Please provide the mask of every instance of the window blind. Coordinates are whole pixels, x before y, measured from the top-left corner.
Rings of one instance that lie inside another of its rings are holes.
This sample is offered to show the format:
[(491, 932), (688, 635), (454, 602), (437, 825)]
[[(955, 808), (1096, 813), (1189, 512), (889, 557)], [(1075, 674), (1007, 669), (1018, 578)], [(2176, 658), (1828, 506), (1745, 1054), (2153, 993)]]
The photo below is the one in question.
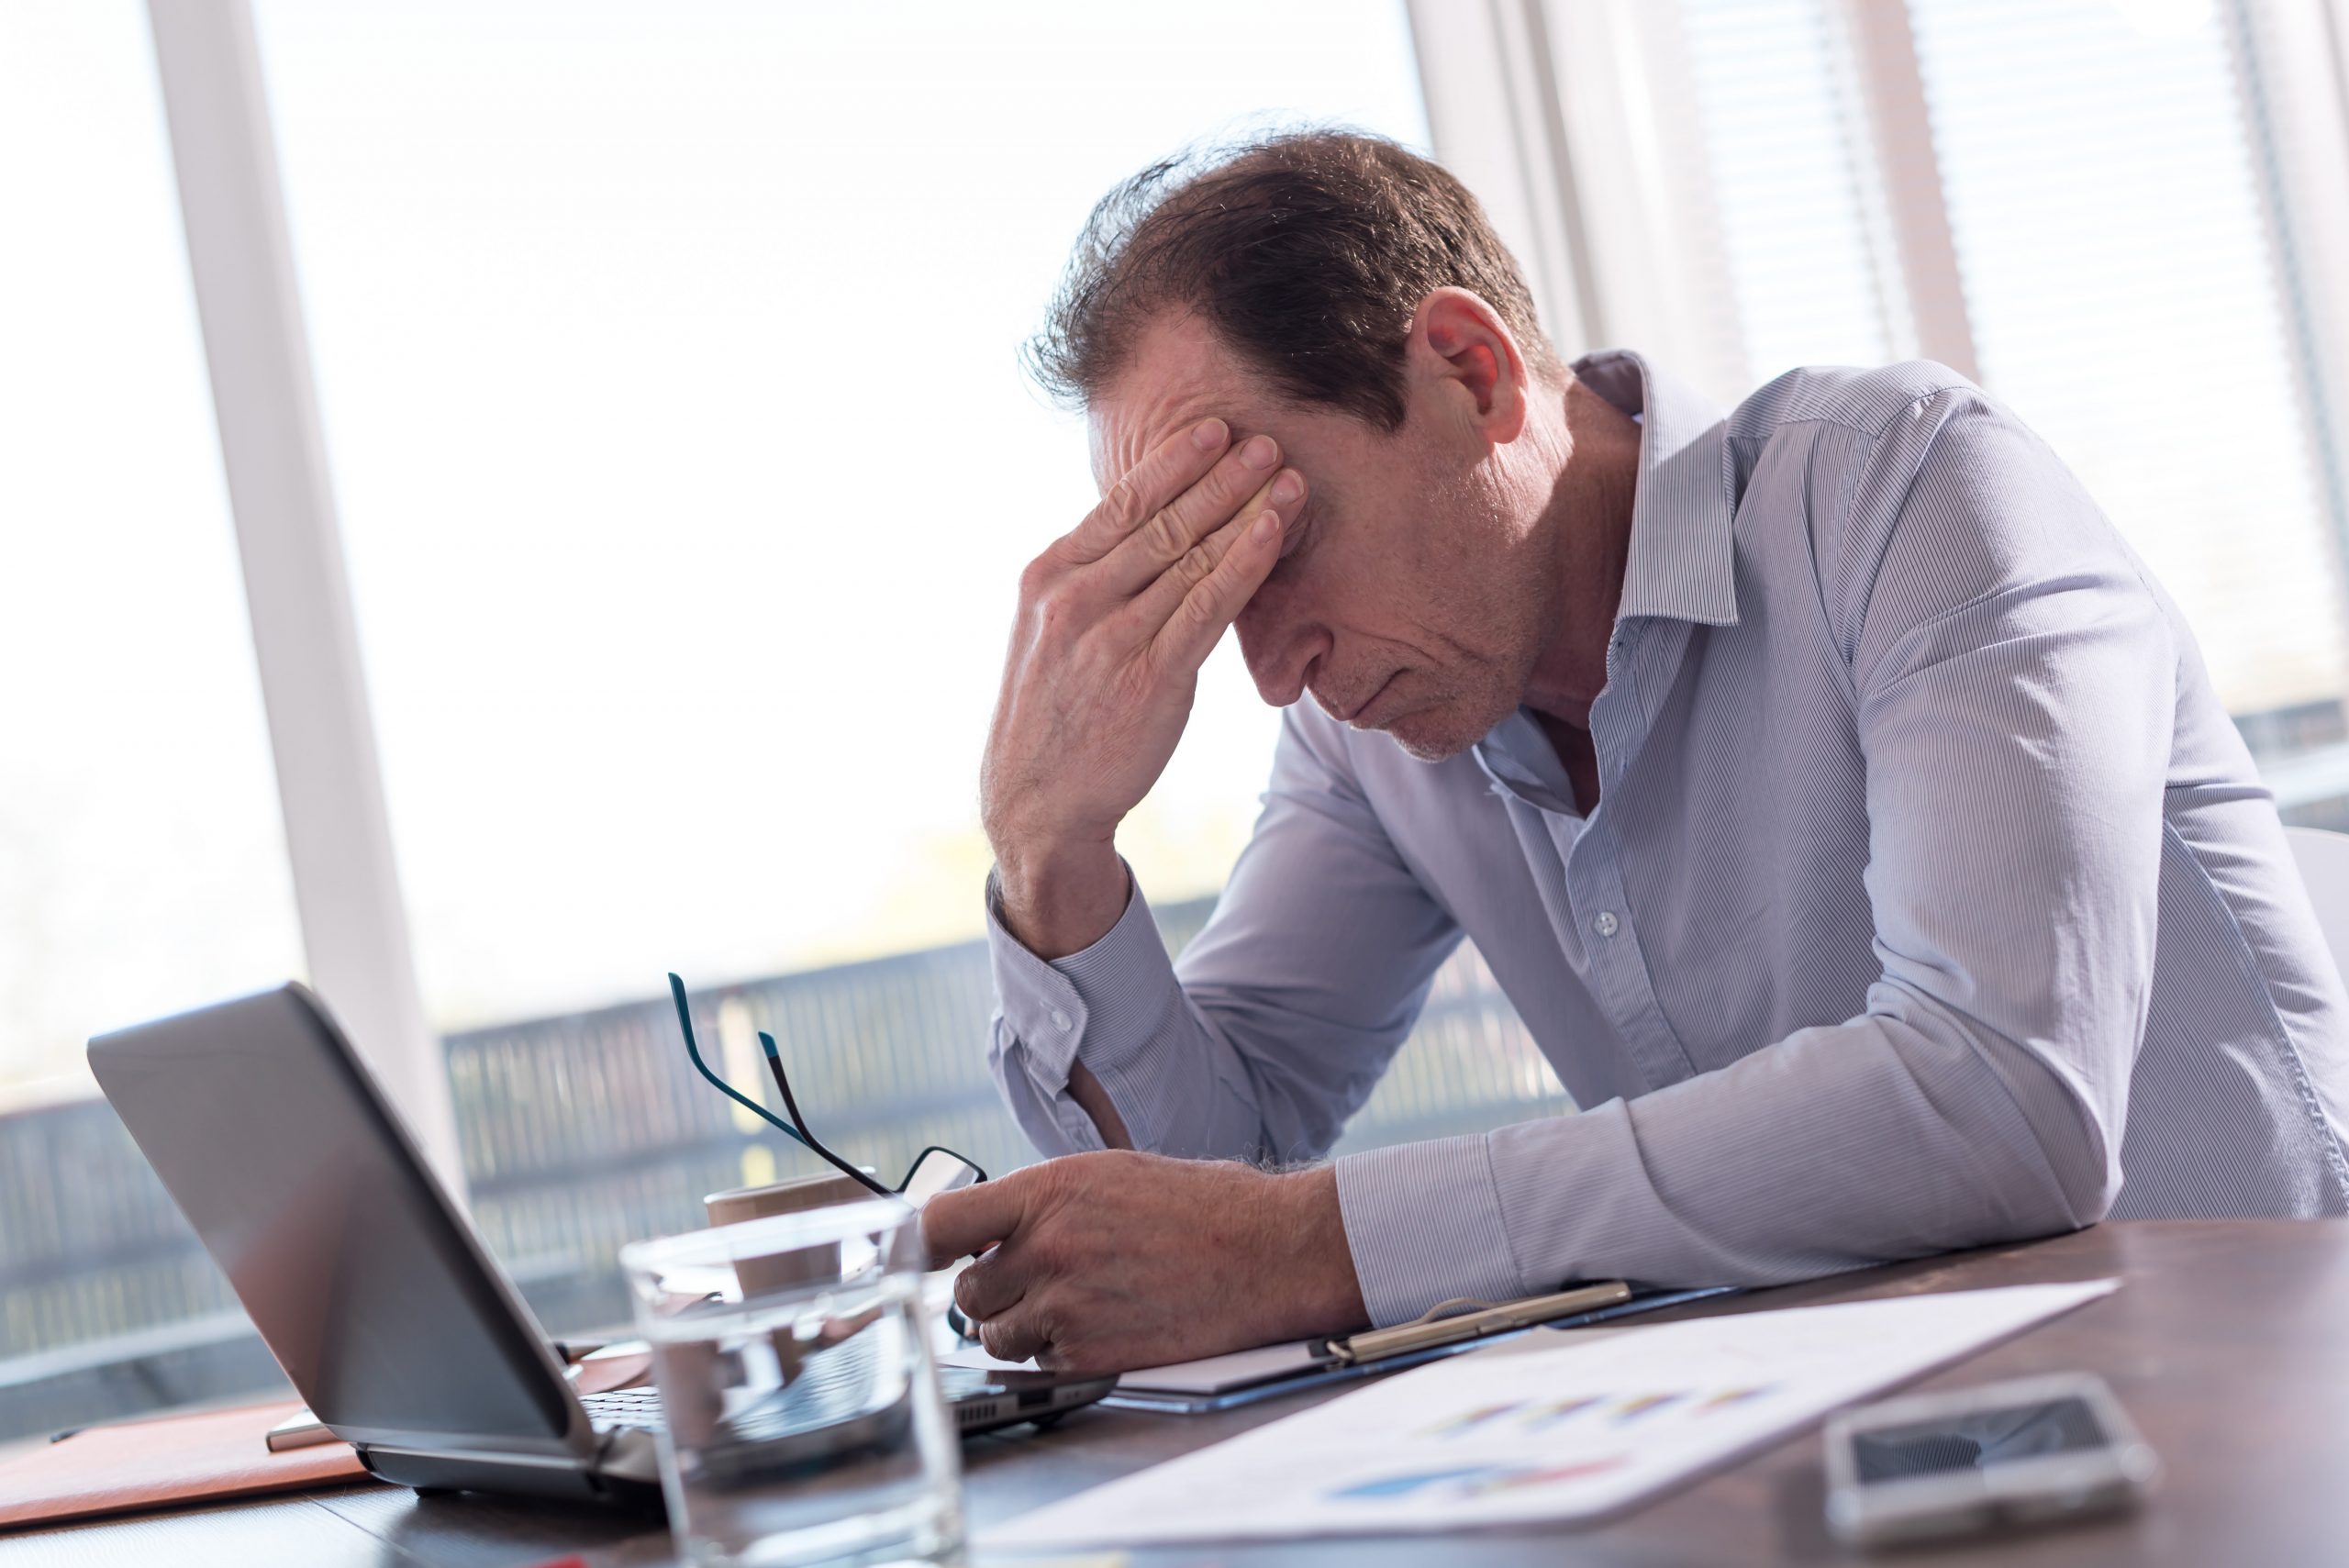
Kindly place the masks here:
[(2239, 715), (2317, 712), (2317, 740), (2336, 736), (2345, 652), (2337, 564), (2319, 495), (2237, 78), (2217, 10), (2205, 0), (1910, 0), (1913, 27), (1958, 257), (1986, 382), (2041, 432), (2080, 475), (2194, 624), (2221, 695)]

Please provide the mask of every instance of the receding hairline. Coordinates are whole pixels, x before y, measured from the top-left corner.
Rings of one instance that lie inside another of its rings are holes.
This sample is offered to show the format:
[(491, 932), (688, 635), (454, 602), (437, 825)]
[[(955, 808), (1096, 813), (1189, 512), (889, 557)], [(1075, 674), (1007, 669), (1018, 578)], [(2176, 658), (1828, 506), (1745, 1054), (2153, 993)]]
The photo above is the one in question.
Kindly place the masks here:
[(1238, 142), (1196, 144), (1123, 180), (1099, 200), (1077, 239), (1045, 325), (1027, 347), (1030, 373), (1062, 406), (1088, 410), (1131, 363), (1141, 339), (1169, 309), (1185, 308), (1205, 317), (1226, 347), (1285, 403), (1344, 407), (1391, 431), (1401, 424), (1401, 359), (1414, 309), (1432, 289), (1453, 285), (1476, 295), (1507, 329), (1531, 373), (1564, 368), (1543, 329), (1523, 273), (1471, 191), (1439, 164), (1386, 138), (1326, 128), (1291, 130)]
[[(1122, 383), (1134, 373), (1152, 340), (1178, 331), (1186, 323), (1193, 323), (1242, 389), (1268, 410), (1318, 417), (1341, 417), (1370, 425), (1381, 434), (1392, 434), (1403, 428), (1384, 428), (1353, 410), (1297, 395), (1268, 378), (1245, 352), (1224, 338), (1214, 322), (1195, 307), (1170, 301), (1133, 328), (1118, 360), (1101, 372), (1099, 383), (1073, 410), (1087, 418), (1089, 455), (1103, 423), (1102, 406), (1119, 395)], [(1572, 365), (1542, 339), (1529, 345), (1515, 333), (1497, 308), (1486, 300), (1485, 305), (1520, 349), (1528, 385), (1563, 394), (1576, 379)], [(1161, 439), (1188, 423), (1212, 416), (1226, 419), (1235, 442), (1256, 431), (1246, 420), (1234, 420), (1227, 394), (1202, 390), (1195, 399), (1198, 405), (1164, 420), (1163, 428), (1147, 433), (1141, 450), (1129, 455), (1123, 467), (1129, 467)]]

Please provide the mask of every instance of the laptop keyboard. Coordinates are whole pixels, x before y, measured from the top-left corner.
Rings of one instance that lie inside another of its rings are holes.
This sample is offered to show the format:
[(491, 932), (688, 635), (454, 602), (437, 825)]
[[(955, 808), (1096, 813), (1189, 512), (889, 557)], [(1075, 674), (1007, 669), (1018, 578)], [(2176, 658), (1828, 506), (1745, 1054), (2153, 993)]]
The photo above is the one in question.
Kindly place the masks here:
[(596, 1430), (603, 1431), (637, 1429), (658, 1432), (666, 1429), (657, 1389), (645, 1387), (604, 1392), (584, 1396), (581, 1401)]
[[(817, 1358), (793, 1385), (769, 1401), (768, 1420), (796, 1428), (823, 1424), (853, 1408), (867, 1390), (871, 1375), (859, 1356), (840, 1357), (838, 1346), (829, 1356)], [(583, 1396), (582, 1404), (597, 1431), (636, 1429), (657, 1432), (666, 1429), (657, 1388), (644, 1386)], [(938, 1367), (941, 1394), (950, 1407), (959, 1398), (979, 1394), (995, 1385), (985, 1373), (967, 1368), (949, 1365)]]

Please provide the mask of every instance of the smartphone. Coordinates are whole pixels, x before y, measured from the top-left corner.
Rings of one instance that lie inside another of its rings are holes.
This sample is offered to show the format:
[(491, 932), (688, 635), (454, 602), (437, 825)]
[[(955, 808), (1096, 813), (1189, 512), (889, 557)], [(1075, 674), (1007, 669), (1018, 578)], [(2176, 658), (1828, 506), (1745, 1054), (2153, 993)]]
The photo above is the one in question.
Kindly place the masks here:
[(2132, 1507), (2149, 1493), (2158, 1475), (2158, 1462), (2100, 1377), (2066, 1373), (1882, 1402), (1832, 1418), (1825, 1435), (1830, 1529), (1846, 1543), (1866, 1546), (1943, 1539), (2033, 1524), (2092, 1517)]

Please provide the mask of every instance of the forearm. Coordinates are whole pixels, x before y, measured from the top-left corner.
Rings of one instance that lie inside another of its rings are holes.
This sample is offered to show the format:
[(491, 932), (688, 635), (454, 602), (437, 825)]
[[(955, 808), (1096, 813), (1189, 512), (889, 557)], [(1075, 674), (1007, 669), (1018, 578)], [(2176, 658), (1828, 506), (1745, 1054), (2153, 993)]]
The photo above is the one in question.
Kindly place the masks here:
[(997, 896), (990, 895), (990, 936), (999, 1006), (993, 1027), (989, 1063), (1013, 1115), (1041, 1153), (1058, 1155), (1109, 1148), (1131, 1148), (1193, 1158), (1264, 1159), (1290, 1152), (1269, 1146), (1264, 1108), (1233, 1046), (1184, 994), (1140, 889), (1129, 888), (1126, 903), (1107, 934), (1079, 951), (1047, 962), (1013, 936)]
[(1277, 1318), (1268, 1328), (1268, 1339), (1280, 1340), (1345, 1333), (1368, 1326), (1370, 1320), (1345, 1229), (1334, 1168), (1325, 1165), (1276, 1177), (1282, 1196), (1267, 1217), (1267, 1234), (1262, 1256), (1279, 1261), (1283, 1273), (1268, 1293)]
[[(1098, 939), (1057, 957), (1021, 940), (1010, 884), (1026, 873), (1000, 866), (988, 895), (989, 937), (998, 1004), (990, 1059), (1008, 1104), (1039, 1149), (1051, 1155), (1120, 1145), (1176, 1155), (1293, 1164), (1324, 1156), (1410, 1029), (1435, 969), (1458, 942), (1458, 929), (1397, 855), (1346, 767), (1342, 739), (1292, 714), (1285, 717), (1264, 812), (1202, 932), (1185, 949), (1178, 977), (1140, 889), (1115, 862), (1116, 910)], [(1088, 927), (1104, 917), (1094, 910), (1076, 924)]]
[(1670, 1285), (1771, 1284), (1890, 1260), (2070, 1229), (2101, 1214), (2109, 1129), (2032, 1054), (1913, 995), (1879, 985), (1881, 1010), (1848, 1023), (1804, 1031), (1729, 1067), (1629, 1102), (1613, 1101), (1566, 1118), (1505, 1128), (1492, 1134), (1348, 1157), (1337, 1168), (1350, 1240), (1372, 1317), (1382, 1324), (1407, 1318), (1450, 1295), (1537, 1294), (1572, 1279), (1625, 1278)]

